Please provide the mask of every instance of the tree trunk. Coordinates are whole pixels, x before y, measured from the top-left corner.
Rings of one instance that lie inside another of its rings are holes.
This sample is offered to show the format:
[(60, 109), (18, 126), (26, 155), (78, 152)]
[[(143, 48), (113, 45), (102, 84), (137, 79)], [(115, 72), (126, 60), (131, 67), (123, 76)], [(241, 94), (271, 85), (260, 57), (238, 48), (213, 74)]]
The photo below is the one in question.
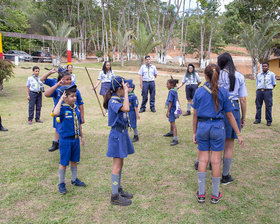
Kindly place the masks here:
[(0, 91), (4, 90), (3, 89), (3, 79), (0, 79)]
[(185, 15), (184, 17), (185, 13), (185, 0), (183, 2), (183, 11), (182, 15), (181, 28), (181, 39), (180, 54), (180, 65), (181, 67), (184, 63), (183, 62), (183, 45), (184, 39), (183, 41), (184, 33), (184, 21)]
[(254, 58), (252, 58), (252, 75), (253, 79), (257, 79), (256, 78), (258, 71), (258, 59)]
[(201, 29), (201, 42), (200, 57), (200, 69), (202, 69), (202, 71), (205, 67), (204, 56), (204, 42), (205, 30), (205, 26), (201, 23), (200, 27)]
[(124, 60), (123, 53), (123, 49), (121, 52), (121, 65), (123, 68), (124, 64)]
[(213, 31), (214, 27), (213, 26), (214, 21), (212, 21), (211, 24), (211, 28), (209, 40), (208, 48), (207, 61), (206, 65), (208, 65), (210, 61), (211, 47), (212, 43)]

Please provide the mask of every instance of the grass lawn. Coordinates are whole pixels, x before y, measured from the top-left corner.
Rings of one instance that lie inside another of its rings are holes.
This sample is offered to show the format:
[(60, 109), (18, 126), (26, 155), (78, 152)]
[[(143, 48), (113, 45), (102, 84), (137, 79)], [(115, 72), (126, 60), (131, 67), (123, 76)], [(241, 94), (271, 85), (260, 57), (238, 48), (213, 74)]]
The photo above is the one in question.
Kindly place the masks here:
[[(274, 91), (273, 122), (271, 127), (267, 127), (264, 117), (261, 125), (253, 125), (255, 113), (255, 82), (251, 80), (246, 80), (249, 95), (247, 99), (247, 124), (243, 131), (246, 144), (244, 150), (236, 144), (234, 160), (231, 173), (236, 179), (233, 184), (221, 187), (224, 197), (219, 204), (213, 205), (209, 202), (212, 188), (210, 171), (208, 172), (206, 189), (208, 201), (204, 204), (198, 204), (194, 196), (197, 189), (197, 174), (193, 166), (197, 151), (196, 147), (192, 142), (192, 117), (180, 117), (176, 122), (180, 144), (174, 147), (169, 146), (171, 140), (161, 136), (169, 130), (169, 123), (165, 115), (166, 111), (164, 107), (168, 92), (166, 85), (167, 77), (158, 77), (156, 81), (157, 94), (156, 99), (156, 105), (157, 113), (151, 113), (148, 108), (146, 113), (141, 114), (141, 119), (138, 123), (138, 128), (140, 141), (135, 144), (135, 154), (125, 159), (122, 182), (125, 189), (134, 194), (133, 204), (128, 207), (120, 207), (110, 205), (112, 159), (106, 157), (107, 142), (110, 129), (107, 125), (107, 118), (102, 116), (95, 96), (92, 90), (85, 70), (77, 69), (73, 71), (77, 76), (77, 84), (85, 103), (85, 118), (86, 122), (83, 126), (86, 142), (85, 148), (81, 148), (81, 161), (78, 167), (78, 177), (87, 184), (87, 188), (77, 188), (70, 184), (71, 169), (67, 169), (66, 180), (67, 194), (62, 196), (57, 192), (59, 152), (48, 152), (54, 135), (50, 113), (53, 107), (52, 99), (44, 97), (43, 102), (42, 115), (43, 124), (27, 125), (28, 109), (28, 103), (26, 97), (26, 81), (33, 71), (19, 68), (15, 69), (15, 77), (8, 82), (4, 83), (4, 90), (0, 94), (0, 113), (2, 117), (3, 124), (9, 131), (0, 133), (0, 223), (7, 223), (191, 223), (280, 223), (280, 200), (279, 187), (280, 165), (279, 161), (280, 135), (279, 129), (280, 125), (280, 99), (279, 86)], [(133, 78), (136, 85), (136, 93), (141, 103), (141, 95), (138, 76), (131, 74), (122, 74), (127, 78)], [(185, 93), (182, 88), (179, 93), (180, 102), (184, 104), (184, 113), (186, 108)], [(97, 79), (98, 71), (90, 71), (93, 79)], [(46, 72), (44, 64), (39, 64), (41, 69), (41, 75)], [(101, 67), (91, 64), (87, 67)]]

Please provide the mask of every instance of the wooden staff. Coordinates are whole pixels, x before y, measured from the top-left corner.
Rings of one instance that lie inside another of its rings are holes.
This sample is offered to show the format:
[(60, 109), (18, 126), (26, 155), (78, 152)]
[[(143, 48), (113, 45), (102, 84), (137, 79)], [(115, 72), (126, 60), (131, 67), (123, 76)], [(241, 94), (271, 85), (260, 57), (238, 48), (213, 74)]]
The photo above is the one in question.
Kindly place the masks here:
[(94, 85), (91, 78), (89, 73), (86, 67), (85, 68), (85, 69), (87, 73), (91, 83), (96, 96), (101, 110), (103, 115), (104, 117), (105, 115), (102, 107), (97, 93), (94, 87)]

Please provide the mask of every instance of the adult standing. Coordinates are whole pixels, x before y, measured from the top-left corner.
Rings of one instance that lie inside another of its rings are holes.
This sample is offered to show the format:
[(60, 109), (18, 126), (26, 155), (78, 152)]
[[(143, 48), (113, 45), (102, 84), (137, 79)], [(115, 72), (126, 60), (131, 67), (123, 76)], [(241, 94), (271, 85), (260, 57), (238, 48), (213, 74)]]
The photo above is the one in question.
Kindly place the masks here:
[[(100, 84), (101, 83), (100, 95), (104, 96), (103, 97), (103, 102), (106, 94), (106, 93), (110, 88), (111, 82), (113, 77), (115, 76), (111, 68), (111, 65), (109, 61), (105, 61), (103, 65), (102, 70), (99, 74), (96, 85), (94, 87), (95, 91)], [(107, 110), (106, 108), (106, 114), (104, 115), (108, 116)]]
[(265, 117), (267, 122), (267, 126), (271, 126), (272, 120), (272, 115), (273, 95), (273, 90), (276, 85), (275, 75), (273, 72), (269, 71), (269, 63), (265, 61), (262, 65), (262, 68), (263, 72), (262, 72), (257, 75), (256, 84), (257, 88), (256, 95), (256, 102), (255, 100), (256, 106), (256, 114), (254, 124), (259, 124), (261, 121), (261, 113), (263, 101), (265, 102), (265, 109), (266, 113)]
[[(218, 64), (221, 70), (219, 78), (219, 85), (224, 88), (228, 90), (230, 98), (233, 102), (234, 108), (233, 114), (237, 123), (239, 130), (245, 126), (246, 110), (246, 101), (247, 91), (244, 77), (241, 73), (237, 72), (232, 59), (231, 55), (228, 53), (224, 53), (218, 57)], [(226, 137), (224, 154), (223, 161), (223, 172), (221, 182), (223, 184), (228, 184), (235, 180), (229, 174), (232, 162), (234, 146), (234, 139), (238, 139), (237, 135), (230, 124), (227, 118), (225, 118), (225, 125)], [(241, 108), (241, 116), (240, 113), (240, 106)]]
[(179, 89), (185, 84), (186, 84), (185, 93), (186, 91), (187, 105), (187, 112), (182, 116), (186, 116), (191, 115), (191, 106), (192, 102), (195, 92), (200, 84), (201, 82), (200, 78), (198, 74), (195, 69), (195, 67), (193, 64), (189, 64), (188, 67), (181, 84), (176, 88)]
[(151, 64), (151, 59), (149, 55), (147, 56), (145, 56), (145, 64), (141, 66), (141, 67), (138, 73), (140, 76), (140, 87), (142, 90), (142, 102), (141, 107), (139, 113), (145, 112), (146, 110), (146, 104), (148, 100), (148, 93), (150, 93), (150, 109), (152, 112), (156, 112), (155, 105), (155, 97), (156, 93), (155, 84), (155, 79), (157, 76), (157, 70), (155, 66)]

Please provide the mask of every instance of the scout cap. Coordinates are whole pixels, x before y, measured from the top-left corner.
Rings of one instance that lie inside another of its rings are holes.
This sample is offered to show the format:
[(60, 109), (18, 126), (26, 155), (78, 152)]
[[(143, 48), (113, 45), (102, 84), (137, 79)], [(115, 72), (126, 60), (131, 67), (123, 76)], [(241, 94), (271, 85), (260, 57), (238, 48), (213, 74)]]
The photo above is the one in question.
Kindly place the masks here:
[(118, 88), (122, 86), (122, 81), (124, 81), (124, 83), (127, 83), (127, 80), (122, 77), (118, 76), (114, 77), (113, 77), (111, 82), (110, 89), (114, 91), (114, 92), (117, 91)]

